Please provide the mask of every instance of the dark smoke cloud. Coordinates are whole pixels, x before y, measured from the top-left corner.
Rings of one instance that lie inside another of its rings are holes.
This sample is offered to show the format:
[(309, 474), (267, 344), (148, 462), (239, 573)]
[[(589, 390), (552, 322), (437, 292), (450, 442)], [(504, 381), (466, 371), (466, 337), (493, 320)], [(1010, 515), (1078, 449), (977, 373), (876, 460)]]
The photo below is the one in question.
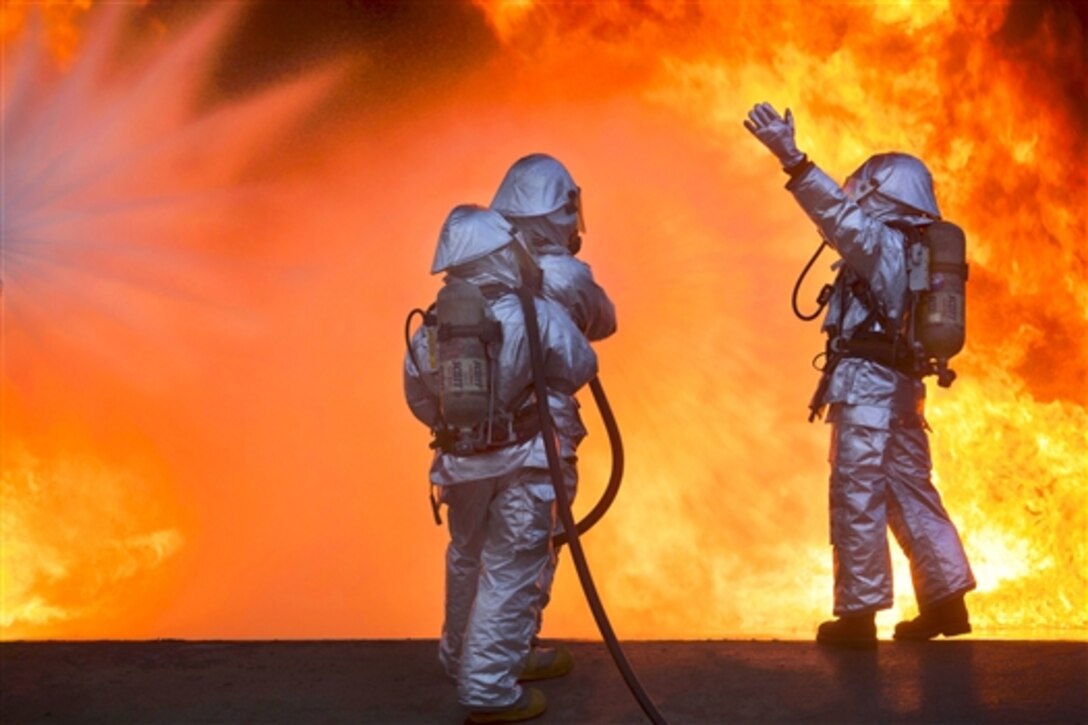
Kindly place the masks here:
[[(1078, 160), (1088, 156), (1088, 46), (1085, 30), (1088, 7), (1082, 2), (1013, 0), (1003, 23), (991, 38), (996, 57), (1005, 63), (1006, 73), (1015, 74), (1019, 93), (1055, 123), (1043, 142), (1066, 171), (1061, 184), (1074, 199), (1088, 188), (1088, 173)], [(1000, 296), (1006, 300), (1000, 315), (988, 329), (981, 330), (980, 343), (989, 333), (996, 348), (1000, 345), (1002, 333), (1010, 333), (1010, 325), (1027, 324), (1039, 332), (1039, 339), (1025, 350), (1023, 360), (1015, 369), (1038, 401), (1069, 400), (1081, 405), (1088, 403), (1088, 390), (1082, 386), (1069, 387), (1066, 381), (1082, 379), (1088, 370), (1088, 350), (1076, 342), (1088, 336), (1088, 322), (1079, 311), (1073, 294), (1059, 285), (1051, 285), (1026, 301), (1007, 291)], [(1059, 238), (1040, 224), (1030, 244), (1011, 245), (1004, 253), (1017, 257), (1026, 269), (1040, 258), (1052, 258), (1074, 278), (1084, 279), (1088, 272), (1088, 248)], [(1004, 190), (984, 186), (981, 190), (1002, 202), (994, 211), (995, 219), (1015, 209), (1025, 216), (1034, 217), (1032, 207), (1040, 202), (1035, 188), (1018, 187)], [(973, 286), (1008, 290), (1009, 278), (987, 277), (984, 270), (979, 268)]]
[(1088, 133), (1088, 56), (1088, 40), (1085, 30), (1088, 25), (1088, 3), (1065, 0), (1038, 2), (1031, 0), (1013, 0), (1003, 24), (993, 39), (1003, 53), (1018, 64), (1032, 84), (1026, 89), (1063, 105), (1070, 122), (1079, 132), (1075, 137), (1078, 153), (1083, 153)]
[[(314, 2), (257, 2), (246, 7), (219, 60), (209, 92), (213, 98), (228, 97), (295, 76), (330, 62), (354, 57), (356, 63), (347, 80), (353, 92), (346, 94), (343, 101), (354, 104), (384, 104), (407, 97), (440, 93), (447, 84), (486, 61), (499, 47), (479, 8), (466, 2), (369, 2), (340, 0), (325, 0)], [(201, 3), (154, 2), (146, 11), (169, 26), (172, 21), (201, 12)]]

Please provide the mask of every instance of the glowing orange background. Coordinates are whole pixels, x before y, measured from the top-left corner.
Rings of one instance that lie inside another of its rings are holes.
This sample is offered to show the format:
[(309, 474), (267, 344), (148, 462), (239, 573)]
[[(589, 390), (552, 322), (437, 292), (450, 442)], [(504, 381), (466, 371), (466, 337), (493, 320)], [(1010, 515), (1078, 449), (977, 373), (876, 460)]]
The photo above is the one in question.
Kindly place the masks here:
[[(929, 161), (944, 214), (965, 228), (969, 241), (969, 340), (952, 389), (929, 388), (936, 477), (981, 582), (970, 602), (978, 634), (1086, 637), (1088, 627), (1088, 275), (1084, 32), (1070, 5), (661, 3), (543, 4), (497, 2), (385, 11), (328, 3), (329, 24), (373, 23), (363, 40), (321, 54), (319, 40), (232, 3), (185, 9), (58, 4), (43, 17), (14, 2), (4, 4), (4, 144), (2, 638), (433, 637), (440, 629), (445, 531), (432, 523), (427, 502), (428, 435), (404, 406), (400, 385), (404, 316), (432, 300), (438, 281), (427, 275), (439, 227), (449, 209), (461, 202), (487, 203), (510, 162), (539, 150), (562, 158), (584, 190), (588, 227), (583, 256), (618, 306), (619, 333), (598, 346), (601, 371), (628, 448), (626, 484), (610, 514), (584, 541), (598, 584), (620, 638), (808, 637), (830, 608), (830, 552), (826, 542), (826, 428), (805, 422), (820, 335), (791, 316), (788, 292), (817, 240), (770, 155), (740, 126), (748, 107), (764, 99), (795, 112), (800, 146), (839, 179), (875, 152), (899, 148)], [(546, 619), (545, 636), (597, 636), (567, 559)], [(579, 511), (587, 511), (607, 479), (610, 453), (588, 394)], [(896, 614), (912, 614), (909, 577), (899, 561)], [(828, 275), (826, 258), (801, 296), (807, 302)]]

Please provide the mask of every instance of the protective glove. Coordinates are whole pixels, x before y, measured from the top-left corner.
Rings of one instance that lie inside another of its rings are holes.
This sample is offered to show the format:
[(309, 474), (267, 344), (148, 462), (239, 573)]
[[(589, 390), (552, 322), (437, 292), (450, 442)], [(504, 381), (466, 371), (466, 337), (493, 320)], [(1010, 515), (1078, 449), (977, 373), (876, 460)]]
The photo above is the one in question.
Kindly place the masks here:
[(792, 112), (787, 108), (784, 119), (769, 103), (764, 102), (754, 106), (744, 123), (745, 127), (778, 158), (784, 169), (789, 169), (803, 162), (806, 158), (805, 154), (798, 150), (795, 141), (795, 130)]

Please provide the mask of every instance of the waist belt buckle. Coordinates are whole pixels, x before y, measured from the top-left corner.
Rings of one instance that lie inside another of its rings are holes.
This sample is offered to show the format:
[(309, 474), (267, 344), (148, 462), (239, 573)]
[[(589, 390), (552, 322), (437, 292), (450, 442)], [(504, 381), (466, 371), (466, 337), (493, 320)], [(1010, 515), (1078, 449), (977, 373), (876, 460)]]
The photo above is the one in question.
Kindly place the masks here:
[(504, 437), (503, 441), (508, 444), (514, 444), (517, 440), (517, 430), (516, 432), (514, 417), (511, 415), (506, 415), (502, 418), (505, 425)]
[(483, 425), (486, 430), (486, 436), (481, 436), (481, 440), (484, 441), (486, 447), (502, 447), (509, 444), (514, 440), (515, 434), (512, 417), (508, 415), (500, 415), (484, 420)]

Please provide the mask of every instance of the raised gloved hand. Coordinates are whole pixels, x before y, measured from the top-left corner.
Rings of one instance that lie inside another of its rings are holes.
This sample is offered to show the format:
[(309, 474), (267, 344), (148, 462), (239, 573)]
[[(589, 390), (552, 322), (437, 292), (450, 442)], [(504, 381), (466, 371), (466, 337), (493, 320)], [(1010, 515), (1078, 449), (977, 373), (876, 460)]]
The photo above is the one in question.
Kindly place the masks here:
[(805, 160), (805, 154), (799, 151), (795, 142), (795, 130), (792, 112), (787, 108), (784, 119), (768, 102), (755, 105), (744, 122), (745, 127), (778, 158), (784, 168), (788, 169), (797, 165)]

